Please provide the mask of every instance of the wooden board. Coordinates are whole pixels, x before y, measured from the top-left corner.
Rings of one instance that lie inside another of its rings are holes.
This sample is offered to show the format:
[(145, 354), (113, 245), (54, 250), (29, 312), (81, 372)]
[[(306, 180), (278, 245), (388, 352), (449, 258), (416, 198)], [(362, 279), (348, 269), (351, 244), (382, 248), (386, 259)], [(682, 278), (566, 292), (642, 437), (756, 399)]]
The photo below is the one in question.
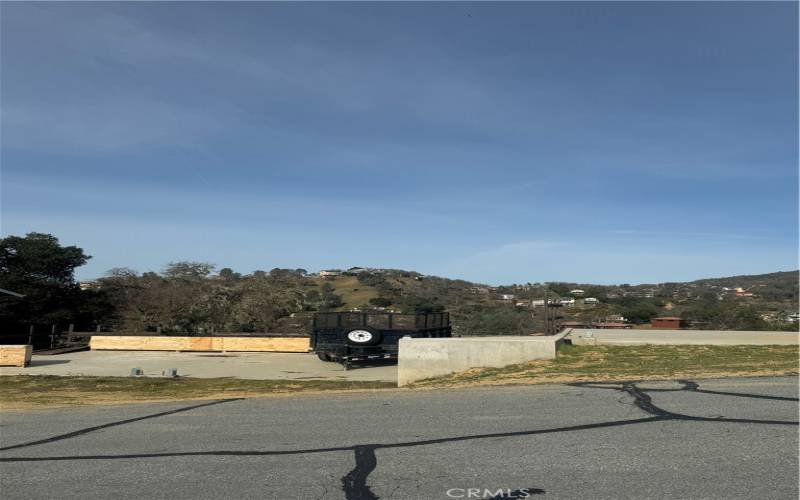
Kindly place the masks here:
[(188, 340), (189, 348), (186, 350), (195, 351), (209, 351), (213, 350), (212, 344), (213, 338), (211, 337), (189, 337)]
[(217, 337), (212, 340), (217, 343), (214, 346), (214, 350), (225, 351), (252, 352), (307, 352), (310, 348), (310, 338), (271, 337), (263, 338), (233, 337)]
[(296, 338), (290, 337), (178, 337), (156, 336), (91, 336), (90, 344), (91, 350), (138, 350), (161, 351), (225, 351), (248, 352), (308, 352), (310, 347), (310, 338), (300, 337)]
[(11, 366), (24, 367), (28, 365), (31, 359), (32, 351), (32, 345), (0, 345), (0, 366)]

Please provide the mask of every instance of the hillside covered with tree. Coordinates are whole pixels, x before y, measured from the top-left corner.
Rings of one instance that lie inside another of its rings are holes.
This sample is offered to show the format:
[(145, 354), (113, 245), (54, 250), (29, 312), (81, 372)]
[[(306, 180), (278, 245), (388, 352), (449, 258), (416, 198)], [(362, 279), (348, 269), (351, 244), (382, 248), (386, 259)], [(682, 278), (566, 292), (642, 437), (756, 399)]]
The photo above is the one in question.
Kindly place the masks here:
[(76, 329), (174, 333), (247, 332), (306, 332), (312, 314), (317, 311), (374, 310), (406, 312), (450, 311), (456, 335), (527, 334), (544, 330), (542, 301), (547, 292), (550, 302), (565, 304), (555, 309), (559, 321), (598, 322), (621, 317), (636, 325), (645, 326), (653, 316), (679, 316), (690, 321), (693, 328), (755, 330), (798, 329), (789, 316), (798, 311), (798, 271), (702, 280), (684, 283), (602, 285), (571, 283), (526, 283), (495, 287), (401, 270), (353, 268), (312, 274), (303, 269), (272, 269), (243, 274), (228, 267), (217, 269), (213, 264), (197, 262), (175, 262), (167, 264), (161, 272), (140, 272), (126, 268), (114, 268), (97, 280), (78, 284), (73, 271), (90, 259), (79, 247), (64, 247), (51, 235), (32, 233), (24, 237), (10, 236), (0, 240), (0, 287), (25, 295), (24, 299), (4, 294), (0, 299), (0, 324), (5, 332), (20, 332), (32, 325), (57, 325), (60, 330), (72, 323)]

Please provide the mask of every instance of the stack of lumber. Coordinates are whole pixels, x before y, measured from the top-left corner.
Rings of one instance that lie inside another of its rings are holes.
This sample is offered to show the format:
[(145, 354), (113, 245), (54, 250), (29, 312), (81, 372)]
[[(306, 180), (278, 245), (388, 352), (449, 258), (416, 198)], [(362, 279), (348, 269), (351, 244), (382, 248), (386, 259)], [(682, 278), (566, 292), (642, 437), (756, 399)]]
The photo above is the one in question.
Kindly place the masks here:
[(0, 345), (0, 366), (10, 366), (25, 367), (30, 363), (32, 352), (32, 345)]
[(223, 351), (246, 352), (308, 352), (310, 347), (309, 338), (305, 337), (185, 337), (163, 336), (107, 336), (92, 336), (90, 346), (92, 350), (133, 350), (156, 351)]

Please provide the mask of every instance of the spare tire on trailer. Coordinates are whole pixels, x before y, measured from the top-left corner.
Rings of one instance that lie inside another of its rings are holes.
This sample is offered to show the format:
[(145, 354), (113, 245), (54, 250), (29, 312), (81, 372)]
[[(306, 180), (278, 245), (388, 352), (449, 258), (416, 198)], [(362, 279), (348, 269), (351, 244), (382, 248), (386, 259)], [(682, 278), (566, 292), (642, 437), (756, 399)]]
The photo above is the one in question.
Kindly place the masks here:
[(347, 344), (354, 346), (370, 346), (375, 345), (381, 342), (381, 336), (379, 332), (368, 328), (358, 328), (349, 331), (345, 336)]

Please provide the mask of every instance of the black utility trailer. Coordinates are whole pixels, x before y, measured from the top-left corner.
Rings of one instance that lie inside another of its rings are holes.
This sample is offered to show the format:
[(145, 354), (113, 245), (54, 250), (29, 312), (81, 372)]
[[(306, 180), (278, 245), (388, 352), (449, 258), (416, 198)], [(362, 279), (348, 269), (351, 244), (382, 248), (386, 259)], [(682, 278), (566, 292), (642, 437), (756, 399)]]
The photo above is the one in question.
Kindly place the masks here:
[(449, 313), (427, 313), (413, 314), (346, 312), (335, 312), (331, 313), (318, 313), (314, 315), (311, 339), (311, 348), (321, 360), (339, 362), (348, 370), (350, 362), (386, 359), (397, 359), (399, 338), (406, 336), (426, 338), (451, 337), (451, 331)]

